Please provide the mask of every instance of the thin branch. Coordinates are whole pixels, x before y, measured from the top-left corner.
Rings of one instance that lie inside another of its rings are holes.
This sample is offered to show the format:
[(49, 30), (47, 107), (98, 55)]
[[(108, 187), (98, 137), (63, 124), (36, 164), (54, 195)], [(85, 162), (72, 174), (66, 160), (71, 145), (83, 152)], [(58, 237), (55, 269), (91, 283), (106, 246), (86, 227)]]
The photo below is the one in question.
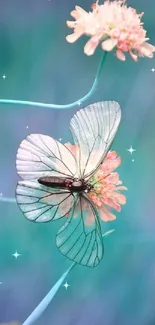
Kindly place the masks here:
[(46, 108), (57, 109), (64, 109), (71, 108), (82, 103), (87, 100), (92, 96), (96, 89), (98, 85), (98, 83), (103, 67), (107, 54), (107, 52), (104, 52), (94, 81), (93, 85), (89, 92), (83, 97), (72, 103), (68, 104), (61, 105), (53, 104), (42, 103), (38, 102), (26, 101), (19, 100), (5, 99), (0, 99), (0, 104), (21, 105), (28, 106), (34, 106)]

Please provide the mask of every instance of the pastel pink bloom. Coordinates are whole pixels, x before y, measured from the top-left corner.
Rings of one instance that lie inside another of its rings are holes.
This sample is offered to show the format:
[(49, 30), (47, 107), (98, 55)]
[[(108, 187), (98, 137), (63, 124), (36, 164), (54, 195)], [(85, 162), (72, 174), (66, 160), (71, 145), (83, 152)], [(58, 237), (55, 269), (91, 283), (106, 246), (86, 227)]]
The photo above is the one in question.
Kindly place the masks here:
[(98, 4), (98, 2), (92, 6), (92, 12), (87, 12), (77, 5), (70, 15), (76, 20), (74, 21), (67, 21), (67, 26), (74, 29), (73, 34), (67, 36), (66, 38), (68, 42), (73, 43), (83, 35), (91, 36), (89, 40), (86, 44), (84, 48), (84, 53), (87, 55), (93, 55), (100, 42), (103, 50), (108, 52), (115, 49), (117, 58), (123, 61), (126, 60), (125, 53), (129, 53), (133, 60), (137, 61), (139, 57), (147, 57), (152, 58), (155, 47), (147, 42), (150, 39), (146, 37), (146, 31), (143, 27), (143, 22), (142, 24), (141, 19), (144, 13), (138, 14), (135, 9), (131, 7), (127, 7), (125, 4), (126, 0), (122, 1), (117, 0), (113, 1), (107, 0), (101, 5)]
[[(88, 181), (93, 185), (93, 189), (87, 193), (89, 197), (93, 202), (98, 209), (100, 213), (101, 220), (105, 221), (111, 221), (117, 218), (111, 211), (113, 209), (119, 212), (121, 211), (121, 206), (126, 203), (126, 196), (120, 192), (128, 189), (122, 185), (122, 181), (119, 178), (119, 174), (115, 170), (121, 163), (121, 158), (116, 155), (118, 154), (114, 151), (109, 151), (104, 161), (93, 177)], [(76, 150), (78, 150), (78, 146), (69, 143), (64, 144), (72, 153), (75, 157)], [(86, 221), (86, 225), (90, 224), (95, 221), (88, 218)]]

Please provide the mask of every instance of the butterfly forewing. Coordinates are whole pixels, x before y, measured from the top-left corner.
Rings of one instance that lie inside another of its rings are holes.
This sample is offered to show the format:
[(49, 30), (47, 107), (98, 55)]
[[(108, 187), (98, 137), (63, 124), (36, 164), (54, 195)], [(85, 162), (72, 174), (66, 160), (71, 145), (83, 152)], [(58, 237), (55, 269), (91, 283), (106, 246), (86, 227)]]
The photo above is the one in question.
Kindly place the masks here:
[(98, 265), (102, 258), (103, 254), (103, 245), (101, 231), (97, 211), (93, 205), (86, 196), (81, 194), (74, 198), (74, 204), (67, 218), (65, 223), (58, 232), (56, 238), (56, 244), (60, 251), (64, 255), (71, 260), (77, 263), (85, 266), (94, 267)]
[(77, 146), (76, 153), (76, 157), (78, 168), (78, 173), (80, 178), (86, 178), (90, 176), (98, 167), (103, 160), (113, 140), (118, 128), (121, 118), (121, 111), (120, 107), (118, 103), (113, 101), (109, 101), (105, 102), (100, 102), (89, 106), (84, 109), (82, 109), (75, 114), (71, 120), (70, 124), (70, 128), (74, 139), (74, 141)]
[(31, 181), (32, 180), (25, 180), (23, 181), (19, 181), (17, 187), (16, 192), (16, 196), (17, 202), (21, 210), (24, 214), (27, 219), (32, 221), (39, 222), (46, 222), (64, 217), (68, 214), (72, 207), (74, 203), (74, 195), (70, 191), (66, 190), (60, 190), (44, 186), (40, 184), (35, 180)]
[(64, 145), (59, 142), (48, 136), (43, 135), (39, 134), (30, 134), (26, 139), (22, 141), (18, 150), (16, 163), (17, 173), (24, 179), (37, 179), (44, 176), (70, 177), (75, 177), (77, 169), (76, 162), (72, 154)]

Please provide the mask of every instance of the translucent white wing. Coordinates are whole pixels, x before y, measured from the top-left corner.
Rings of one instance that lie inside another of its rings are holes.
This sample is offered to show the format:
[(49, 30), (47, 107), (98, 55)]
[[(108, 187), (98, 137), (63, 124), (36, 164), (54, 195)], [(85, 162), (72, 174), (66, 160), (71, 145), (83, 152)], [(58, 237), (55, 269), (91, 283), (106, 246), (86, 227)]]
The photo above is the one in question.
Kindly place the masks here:
[(16, 192), (16, 199), (20, 209), (28, 220), (36, 222), (46, 222), (64, 217), (68, 214), (72, 207), (73, 206), (75, 197), (70, 191), (66, 190), (61, 190), (50, 188), (40, 184), (35, 180), (26, 180), (22, 181), (19, 181), (17, 185)]
[(30, 134), (26, 139), (22, 141), (18, 150), (16, 163), (17, 173), (24, 179), (37, 179), (44, 176), (73, 177), (76, 173), (77, 168), (75, 159), (72, 154), (64, 145), (59, 142), (48, 136), (43, 135), (39, 134)]
[(118, 128), (121, 118), (121, 111), (120, 107), (118, 103), (113, 101), (107, 101), (103, 102), (98, 102), (78, 111), (72, 118), (70, 123), (70, 127), (74, 140), (75, 144), (79, 146), (79, 150), (76, 148), (76, 157), (78, 168), (78, 173), (80, 178), (85, 178), (92, 174), (98, 167), (103, 160), (114, 138)]
[(103, 250), (104, 252), (101, 230), (98, 218), (98, 214), (95, 208), (87, 197), (83, 195), (78, 195), (75, 199), (73, 207), (70, 211), (65, 223), (58, 232), (56, 238), (56, 244), (60, 251), (64, 255), (71, 260), (79, 264), (90, 267), (94, 267), (98, 265), (101, 260), (103, 256)]

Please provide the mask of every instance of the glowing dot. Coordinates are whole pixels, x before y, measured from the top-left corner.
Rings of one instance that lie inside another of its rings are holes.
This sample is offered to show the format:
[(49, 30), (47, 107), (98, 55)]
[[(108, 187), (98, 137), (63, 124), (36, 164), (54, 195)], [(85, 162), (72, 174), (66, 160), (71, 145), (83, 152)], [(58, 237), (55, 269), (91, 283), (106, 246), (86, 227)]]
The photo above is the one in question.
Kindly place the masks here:
[(57, 139), (60, 141), (62, 141), (62, 138)]
[(1, 77), (5, 80), (6, 79), (6, 75), (4, 75)]
[(70, 286), (67, 282), (63, 285), (66, 289), (66, 291), (69, 286)]
[(135, 149), (133, 149), (132, 146), (128, 149), (126, 150), (129, 151), (131, 154), (131, 156), (133, 152), (137, 150)]
[(155, 68), (152, 68), (151, 71), (154, 72), (155, 72)]
[(30, 128), (28, 127), (30, 126), (26, 126), (26, 129)]
[(79, 100), (77, 104), (78, 104), (79, 107), (81, 104), (81, 102)]
[(21, 254), (20, 255), (17, 251), (13, 254), (11, 255), (13, 256), (17, 259)]

